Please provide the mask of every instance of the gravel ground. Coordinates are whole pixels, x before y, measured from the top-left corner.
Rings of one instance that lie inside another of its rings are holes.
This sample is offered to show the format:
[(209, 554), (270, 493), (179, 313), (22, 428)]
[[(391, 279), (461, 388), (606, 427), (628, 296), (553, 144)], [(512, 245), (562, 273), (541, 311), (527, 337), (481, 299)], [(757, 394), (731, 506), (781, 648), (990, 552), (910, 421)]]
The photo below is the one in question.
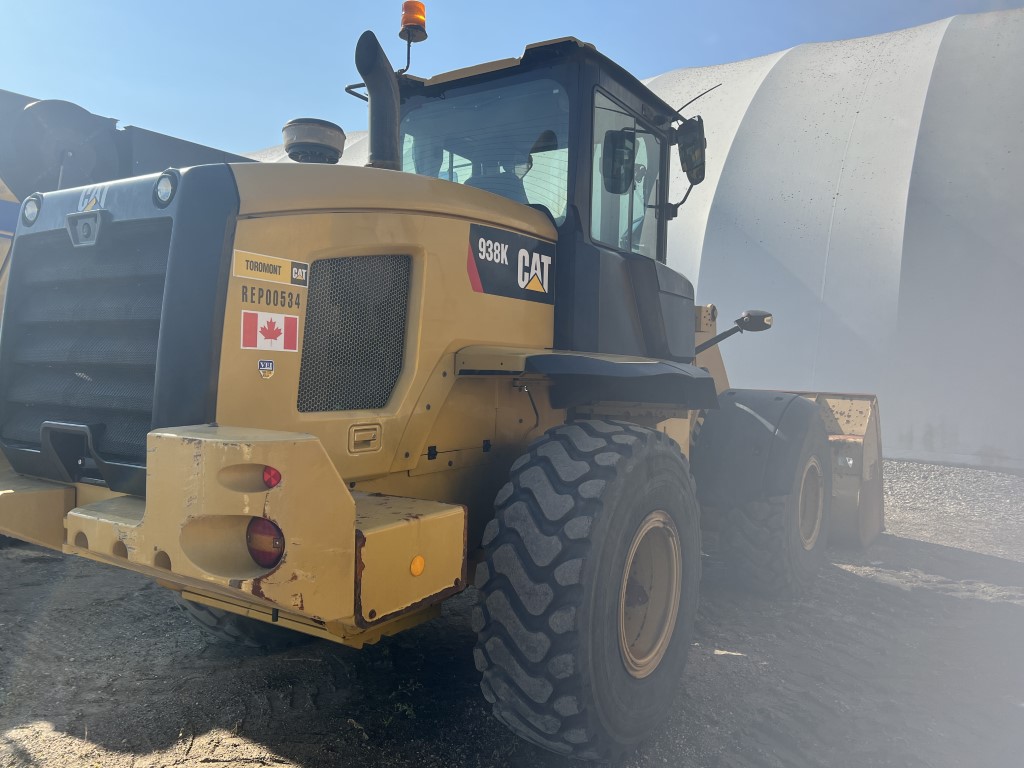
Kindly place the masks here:
[[(835, 552), (814, 591), (797, 602), (767, 602), (729, 589), (714, 568), (707, 569), (694, 646), (675, 705), (665, 727), (626, 762), (627, 766), (913, 767), (1019, 766), (1024, 756), (1024, 477), (903, 462), (885, 463), (888, 533), (864, 553)], [(468, 617), (473, 593), (448, 603), (442, 618), (359, 653), (321, 641), (271, 656), (211, 645), (174, 607), (168, 594), (136, 575), (20, 545), (0, 551), (0, 766), (302, 766), (561, 766), (565, 762), (514, 738), (490, 717), (477, 687)]]

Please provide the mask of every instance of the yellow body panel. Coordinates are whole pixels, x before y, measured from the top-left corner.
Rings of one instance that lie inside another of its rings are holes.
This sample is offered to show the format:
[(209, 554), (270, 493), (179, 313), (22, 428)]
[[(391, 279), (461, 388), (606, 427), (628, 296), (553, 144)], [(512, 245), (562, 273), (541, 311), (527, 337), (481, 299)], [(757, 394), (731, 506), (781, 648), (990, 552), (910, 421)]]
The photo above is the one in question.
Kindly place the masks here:
[(427, 600), (461, 591), (466, 583), (466, 512), (463, 507), (433, 502), (378, 495), (357, 494), (356, 498), (357, 510), (356, 622), (362, 627), (391, 618), (414, 609)]
[[(356, 645), (371, 642), (400, 625), (430, 617), (429, 605), (465, 587), (466, 516), (464, 507), (427, 501), (350, 493), (316, 438), (310, 435), (225, 427), (194, 427), (150, 432), (147, 499), (113, 495), (73, 507), (66, 517), (67, 541), (63, 551), (139, 571), (200, 602)], [(261, 568), (248, 556), (245, 531), (251, 517), (268, 517), (284, 531), (285, 547), (282, 562), (272, 569)], [(20, 478), (19, 492), (62, 493), (73, 499), (74, 488)], [(283, 480), (275, 489), (265, 488), (261, 471), (270, 463), (281, 472)], [(419, 556), (427, 565), (419, 574), (410, 573), (410, 562)]]
[(444, 181), (406, 173), (348, 166), (267, 164), (252, 163), (232, 165), (240, 196), (240, 217), (246, 217), (315, 211), (386, 212), (421, 213), (489, 223), (497, 227), (525, 233), (553, 241), (558, 234), (548, 217), (536, 210), (491, 193)]
[[(697, 355), (695, 361), (696, 365), (708, 371), (714, 378), (717, 392), (720, 393), (730, 388), (730, 385), (719, 345), (715, 345)], [(714, 305), (696, 306), (695, 339), (695, 345), (698, 346), (712, 339), (717, 333), (717, 320), (718, 310)]]
[(65, 485), (23, 477), (12, 470), (4, 457), (0, 454), (0, 534), (7, 534), (35, 544), (59, 551), (64, 543), (64, 516), (74, 503), (74, 489)]
[[(250, 595), (320, 620), (344, 620), (353, 616), (353, 596), (355, 503), (316, 439), (308, 435), (223, 427), (194, 427), (150, 432), (148, 440), (147, 498), (122, 497), (77, 507), (67, 517), (67, 539), (70, 546), (107, 556), (121, 557), (123, 564), (164, 571), (163, 578), (195, 590), (205, 588), (232, 596)], [(245, 527), (251, 517), (269, 517), (286, 532), (285, 559), (269, 574), (250, 559), (246, 546)], [(278, 487), (268, 491), (261, 478), (264, 465), (273, 464), (285, 478)]]
[[(515, 386), (507, 379), (457, 377), (455, 355), (466, 346), (486, 344), (544, 349), (553, 345), (553, 305), (474, 292), (466, 269), (470, 223), (480, 223), (553, 241), (555, 230), (545, 215), (492, 194), (433, 179), (373, 169), (303, 166), (233, 165), (241, 197), (241, 217), (237, 227), (225, 319), (217, 414), (218, 424), (302, 431), (317, 435), (340, 474), (358, 490), (475, 504), (490, 500), (508, 464), (521, 447), (564, 416)], [(277, 260), (313, 265), (317, 260), (387, 254), (409, 255), (412, 264), (406, 347), (401, 376), (388, 404), (380, 410), (301, 414), (296, 407), (302, 344), (297, 353), (271, 353), (240, 348), (240, 315), (254, 309), (298, 314), (300, 341), (305, 322), (304, 310), (269, 308), (253, 302), (261, 287), (284, 293), (286, 302), (305, 305), (307, 288), (254, 279), (242, 262), (253, 252)], [(353, 451), (354, 432), (380, 431), (372, 450)], [(274, 360), (274, 377), (264, 380), (257, 369), (260, 358)], [(502, 449), (485, 453), (485, 441)], [(482, 477), (466, 478), (469, 467)], [(428, 458), (432, 447), (440, 458)], [(534, 403), (544, 417), (536, 417)]]

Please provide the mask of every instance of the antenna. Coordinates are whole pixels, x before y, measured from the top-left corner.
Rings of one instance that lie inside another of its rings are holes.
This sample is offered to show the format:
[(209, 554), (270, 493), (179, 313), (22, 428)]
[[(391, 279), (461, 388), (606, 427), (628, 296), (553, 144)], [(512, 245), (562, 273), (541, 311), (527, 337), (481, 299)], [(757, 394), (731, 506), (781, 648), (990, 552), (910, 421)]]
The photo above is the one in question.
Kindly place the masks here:
[(707, 94), (716, 89), (722, 85), (722, 82), (712, 87), (699, 94), (676, 110), (677, 114), (681, 113), (682, 110), (689, 106), (702, 97)]

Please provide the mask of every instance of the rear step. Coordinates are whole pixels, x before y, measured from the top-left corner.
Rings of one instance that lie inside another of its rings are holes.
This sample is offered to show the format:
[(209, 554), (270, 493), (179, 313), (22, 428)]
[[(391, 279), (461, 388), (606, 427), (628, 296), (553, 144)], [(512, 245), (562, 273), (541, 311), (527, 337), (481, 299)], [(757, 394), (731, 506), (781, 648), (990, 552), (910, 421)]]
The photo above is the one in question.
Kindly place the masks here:
[(34, 479), (18, 475), (0, 456), (0, 533), (60, 552), (64, 542), (64, 516), (74, 504), (75, 490), (69, 486)]

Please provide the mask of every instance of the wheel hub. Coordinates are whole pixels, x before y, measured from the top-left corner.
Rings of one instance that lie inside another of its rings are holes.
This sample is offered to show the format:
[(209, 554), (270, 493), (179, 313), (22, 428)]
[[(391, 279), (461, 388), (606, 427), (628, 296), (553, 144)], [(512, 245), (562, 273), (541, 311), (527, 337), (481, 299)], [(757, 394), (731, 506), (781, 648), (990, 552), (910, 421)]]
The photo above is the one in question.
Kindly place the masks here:
[(629, 674), (636, 678), (644, 678), (656, 669), (670, 644), (678, 613), (682, 589), (682, 557), (678, 531), (672, 518), (664, 511), (658, 510), (647, 515), (635, 533), (629, 548), (620, 588), (619, 615), (619, 636), (622, 659)]
[(803, 548), (808, 551), (814, 548), (820, 533), (824, 507), (824, 497), (823, 492), (824, 486), (822, 469), (816, 456), (812, 456), (805, 467), (801, 483), (799, 497), (799, 525), (801, 541)]

